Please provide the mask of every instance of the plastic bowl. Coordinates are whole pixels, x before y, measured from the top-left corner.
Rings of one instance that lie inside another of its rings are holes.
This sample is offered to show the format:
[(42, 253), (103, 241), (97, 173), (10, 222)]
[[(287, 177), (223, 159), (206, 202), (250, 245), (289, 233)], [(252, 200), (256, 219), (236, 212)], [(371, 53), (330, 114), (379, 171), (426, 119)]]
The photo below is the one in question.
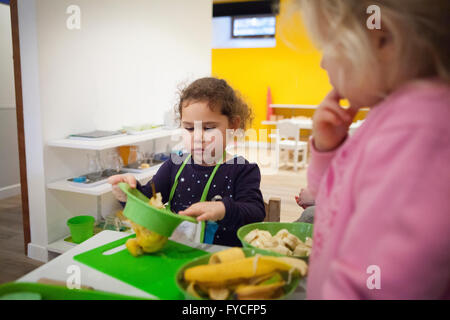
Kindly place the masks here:
[[(186, 269), (200, 265), (208, 264), (212, 253), (211, 254), (205, 255), (195, 259), (181, 266), (176, 275), (176, 283), (179, 289), (184, 296), (186, 300), (208, 300), (210, 299), (200, 298), (196, 297), (187, 292), (187, 284), (184, 280), (184, 273)], [(284, 288), (285, 294), (276, 300), (283, 300), (287, 299), (291, 296), (298, 286), (301, 278), (298, 273), (293, 273), (292, 278), (290, 283), (285, 285)], [(247, 248), (242, 248), (246, 257), (251, 257), (256, 255), (260, 253), (253, 249)], [(265, 255), (264, 253), (260, 255)]]
[[(305, 241), (305, 238), (308, 237), (312, 238), (313, 230), (313, 224), (306, 223), (300, 222), (289, 223), (271, 222), (261, 222), (245, 225), (238, 229), (237, 235), (243, 246), (244, 247), (253, 249), (257, 252), (264, 255), (279, 256), (287, 256), (282, 254), (272, 251), (255, 247), (250, 244), (244, 240), (245, 236), (251, 231), (256, 229), (263, 230), (270, 232), (272, 236), (275, 236), (277, 232), (283, 229), (287, 230), (292, 234), (298, 237), (300, 240)], [(300, 257), (304, 259), (307, 259), (307, 257)]]
[(84, 241), (93, 236), (93, 232), (95, 220), (92, 216), (81, 215), (83, 216), (78, 216), (71, 218), (67, 220), (67, 224), (70, 230), (72, 238), (72, 241), (78, 244)]
[(150, 205), (149, 204), (149, 198), (136, 189), (131, 187), (125, 183), (119, 183), (119, 188), (126, 193), (127, 197), (126, 205), (123, 211), (123, 215), (132, 221), (142, 226), (151, 231), (153, 231), (163, 236), (170, 237), (179, 224), (184, 221), (188, 221), (193, 223), (197, 223), (197, 221), (194, 217), (180, 215), (176, 214), (169, 210), (165, 209), (158, 209)]
[(151, 300), (147, 298), (129, 296), (93, 290), (81, 289), (68, 289), (67, 287), (63, 286), (50, 285), (38, 283), (16, 282), (11, 282), (0, 285), (0, 300), (12, 300), (18, 298), (22, 300), (28, 299), (53, 300), (137, 300)]

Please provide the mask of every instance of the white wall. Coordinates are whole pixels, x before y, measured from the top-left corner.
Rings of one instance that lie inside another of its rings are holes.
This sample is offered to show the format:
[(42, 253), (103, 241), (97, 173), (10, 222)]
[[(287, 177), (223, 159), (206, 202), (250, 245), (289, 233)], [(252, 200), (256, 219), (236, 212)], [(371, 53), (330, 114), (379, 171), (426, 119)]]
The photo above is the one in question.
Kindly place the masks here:
[[(66, 220), (75, 214), (96, 214), (96, 198), (57, 191), (46, 190), (46, 183), (85, 172), (86, 152), (46, 147), (46, 141), (62, 138), (72, 133), (98, 129), (118, 129), (125, 125), (151, 122), (162, 123), (164, 111), (174, 106), (179, 85), (211, 73), (211, 28), (212, 4), (210, 0), (46, 0), (19, 0), (19, 14), (21, 45), (27, 49), (21, 51), (22, 71), (23, 77), (27, 77), (24, 89), (24, 109), (30, 112), (25, 114), (27, 159), (29, 182), (32, 248), (39, 252), (46, 245), (67, 234)], [(70, 15), (65, 12), (70, 5), (78, 5), (81, 10), (81, 29), (69, 30), (65, 24)], [(107, 209), (115, 205), (114, 199), (108, 195), (102, 198), (102, 206)], [(41, 252), (34, 257), (42, 258)], [(165, 149), (165, 145), (160, 143), (160, 148)]]
[(11, 28), (10, 11), (9, 6), (0, 3), (0, 199), (15, 195), (20, 193), (19, 159), (18, 154), (17, 129), (15, 102), (13, 61)]

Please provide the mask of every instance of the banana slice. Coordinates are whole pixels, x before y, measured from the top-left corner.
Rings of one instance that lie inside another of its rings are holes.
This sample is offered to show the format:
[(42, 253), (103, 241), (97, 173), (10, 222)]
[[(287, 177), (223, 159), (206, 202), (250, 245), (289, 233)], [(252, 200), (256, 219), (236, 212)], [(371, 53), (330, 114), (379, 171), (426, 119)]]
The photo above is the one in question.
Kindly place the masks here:
[(306, 237), (305, 242), (304, 241), (305, 245), (306, 245), (310, 247), (312, 247), (313, 243), (313, 242), (312, 238)]
[(301, 257), (306, 257), (310, 255), (310, 251), (311, 249), (307, 247), (302, 245), (299, 245), (294, 249), (293, 254), (294, 256)]
[(284, 238), (288, 236), (289, 235), (290, 235), (289, 231), (286, 229), (283, 229), (279, 230), (275, 236), (276, 237)]
[(269, 240), (272, 238), (272, 234), (271, 236), (270, 232), (264, 230), (260, 230), (258, 234), (259, 237), (263, 239)]
[(258, 239), (251, 242), (252, 247), (253, 246), (258, 248), (262, 248), (264, 247), (261, 240)]
[(290, 256), (292, 255), (292, 251), (286, 247), (281, 245), (277, 246), (279, 247), (271, 248), (271, 250), (276, 252), (282, 254)]
[(286, 237), (282, 239), (282, 243), (287, 246), (290, 250), (294, 250), (295, 249), (297, 245), (297, 241), (289, 236)]
[(270, 240), (266, 240), (262, 241), (262, 244), (263, 248), (273, 248), (279, 246), (279, 242), (275, 239), (268, 239)]
[(258, 238), (258, 231), (260, 230), (256, 229), (251, 231), (244, 237), (244, 241), (248, 242), (249, 243), (250, 243)]

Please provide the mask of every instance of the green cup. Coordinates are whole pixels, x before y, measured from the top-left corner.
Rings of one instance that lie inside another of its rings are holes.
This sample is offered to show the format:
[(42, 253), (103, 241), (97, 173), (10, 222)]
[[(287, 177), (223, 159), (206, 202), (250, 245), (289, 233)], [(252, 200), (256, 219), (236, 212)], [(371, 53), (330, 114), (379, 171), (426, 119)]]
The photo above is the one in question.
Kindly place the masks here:
[(72, 238), (72, 241), (78, 244), (84, 241), (93, 236), (93, 232), (95, 220), (92, 216), (86, 216), (78, 216), (71, 218), (66, 222), (70, 230)]

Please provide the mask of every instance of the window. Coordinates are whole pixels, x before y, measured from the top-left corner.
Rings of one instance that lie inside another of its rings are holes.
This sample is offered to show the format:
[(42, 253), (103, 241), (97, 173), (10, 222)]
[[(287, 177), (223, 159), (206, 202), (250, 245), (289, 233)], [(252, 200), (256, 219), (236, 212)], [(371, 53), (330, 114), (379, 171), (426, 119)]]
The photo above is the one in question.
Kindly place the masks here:
[(268, 16), (259, 16), (233, 17), (232, 22), (232, 38), (260, 38), (265, 37), (270, 38), (274, 38), (275, 34), (275, 30), (276, 22), (275, 16), (272, 15)]

